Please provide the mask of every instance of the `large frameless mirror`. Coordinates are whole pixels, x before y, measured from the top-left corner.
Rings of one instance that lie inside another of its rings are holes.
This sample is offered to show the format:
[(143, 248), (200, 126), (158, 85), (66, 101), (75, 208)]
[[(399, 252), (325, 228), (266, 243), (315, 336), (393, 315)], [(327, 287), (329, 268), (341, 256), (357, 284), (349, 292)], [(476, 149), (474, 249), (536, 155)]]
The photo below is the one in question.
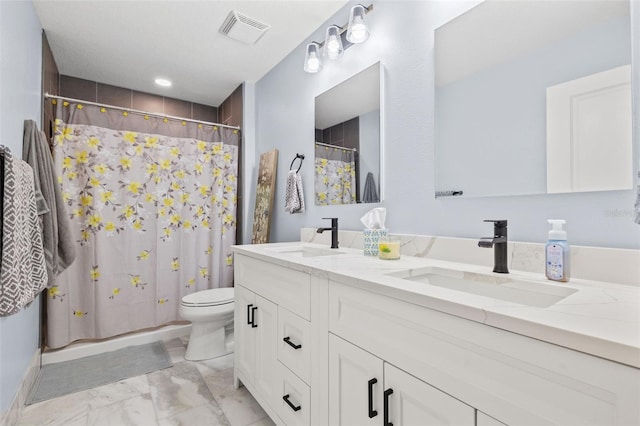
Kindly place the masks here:
[(522, 1), (512, 2), (487, 0), (439, 28), (435, 31), (436, 195), (490, 196), (632, 189), (633, 185), (631, 90), (631, 41), (629, 1)]
[(383, 76), (382, 65), (378, 62), (325, 92), (315, 98), (315, 171), (314, 184), (316, 205), (333, 205), (380, 202), (382, 194), (382, 169), (381, 165), (382, 129), (382, 94)]

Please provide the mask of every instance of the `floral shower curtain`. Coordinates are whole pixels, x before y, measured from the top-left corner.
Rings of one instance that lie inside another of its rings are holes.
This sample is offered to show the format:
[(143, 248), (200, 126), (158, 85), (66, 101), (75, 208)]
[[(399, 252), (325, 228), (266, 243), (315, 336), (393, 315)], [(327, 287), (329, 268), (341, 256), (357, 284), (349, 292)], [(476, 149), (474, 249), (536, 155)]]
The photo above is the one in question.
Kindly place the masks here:
[(60, 275), (48, 294), (47, 345), (54, 349), (79, 339), (104, 338), (132, 331), (166, 324), (179, 319), (178, 308), (183, 295), (210, 288), (233, 286), (233, 258), (230, 246), (235, 243), (238, 153), (238, 130), (146, 116), (87, 105), (58, 101), (54, 143), (54, 158), (67, 210), (70, 215), (78, 254), (75, 262)]
[(315, 177), (314, 181), (315, 191), (315, 205), (326, 205), (351, 204), (356, 203), (356, 154), (354, 150), (345, 148), (335, 147), (330, 147), (324, 144), (315, 143)]

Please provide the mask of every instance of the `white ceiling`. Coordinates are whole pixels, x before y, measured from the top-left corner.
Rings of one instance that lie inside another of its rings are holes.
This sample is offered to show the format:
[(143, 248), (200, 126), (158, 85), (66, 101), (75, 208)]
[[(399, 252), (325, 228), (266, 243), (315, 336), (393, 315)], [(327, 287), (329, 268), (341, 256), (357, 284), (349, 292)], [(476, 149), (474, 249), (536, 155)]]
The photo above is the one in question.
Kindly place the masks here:
[[(298, 0), (216, 1), (212, 0), (190, 1), (179, 0), (165, 1), (155, 0), (151, 1), (131, 0), (127, 1), (89, 0), (82, 1), (34, 0), (35, 9), (48, 39), (60, 73), (65, 75), (209, 105), (218, 106), (242, 81), (256, 82), (277, 64), (347, 2), (342, 0)], [(251, 18), (272, 26), (255, 45), (248, 45), (219, 34), (219, 28), (231, 10), (235, 10)], [(174, 83), (171, 88), (160, 88), (152, 82), (157, 77), (166, 77)], [(304, 58), (300, 57), (301, 71)]]

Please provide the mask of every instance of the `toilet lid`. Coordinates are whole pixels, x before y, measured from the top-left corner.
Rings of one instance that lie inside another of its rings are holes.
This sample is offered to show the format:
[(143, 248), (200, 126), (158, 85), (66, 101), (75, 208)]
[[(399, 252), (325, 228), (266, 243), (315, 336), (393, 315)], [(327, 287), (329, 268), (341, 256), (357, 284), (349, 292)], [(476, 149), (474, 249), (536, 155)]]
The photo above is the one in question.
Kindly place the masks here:
[(213, 306), (227, 304), (233, 302), (234, 298), (234, 288), (217, 288), (197, 292), (187, 295), (182, 298), (182, 304), (186, 306)]

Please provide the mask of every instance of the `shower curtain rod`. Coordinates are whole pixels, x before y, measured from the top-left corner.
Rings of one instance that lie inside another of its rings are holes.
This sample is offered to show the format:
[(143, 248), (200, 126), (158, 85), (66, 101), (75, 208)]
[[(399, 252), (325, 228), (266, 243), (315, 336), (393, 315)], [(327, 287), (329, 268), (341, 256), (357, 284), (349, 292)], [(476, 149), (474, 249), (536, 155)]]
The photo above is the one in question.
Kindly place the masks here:
[(101, 107), (109, 108), (136, 114), (152, 116), (161, 118), (165, 118), (184, 121), (213, 126), (223, 127), (233, 129), (240, 130), (240, 126), (235, 126), (192, 119), (173, 116), (164, 114), (148, 112), (130, 108), (125, 108), (111, 105), (88, 101), (55, 95), (45, 93), (43, 97), (63, 100)]
[(327, 144), (319, 142), (315, 142), (316, 145), (320, 145), (326, 147), (336, 149), (348, 150), (350, 151), (357, 152), (357, 149), (353, 148), (342, 147), (334, 145)]

